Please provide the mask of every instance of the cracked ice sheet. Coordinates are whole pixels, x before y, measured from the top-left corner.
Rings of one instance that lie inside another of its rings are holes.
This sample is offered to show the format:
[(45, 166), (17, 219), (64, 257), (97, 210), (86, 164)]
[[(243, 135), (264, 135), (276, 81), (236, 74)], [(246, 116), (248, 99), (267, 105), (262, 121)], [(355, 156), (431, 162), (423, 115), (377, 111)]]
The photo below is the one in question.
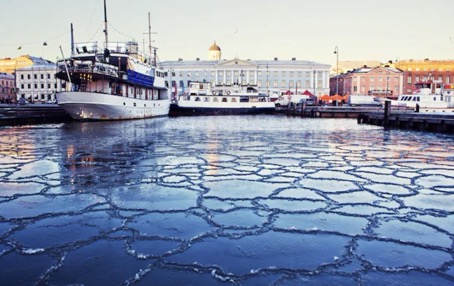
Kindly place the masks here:
[[(123, 122), (97, 122), (0, 129), (0, 182), (6, 188), (0, 188), (0, 266), (3, 281), (14, 282), (24, 278), (25, 284), (107, 284), (144, 285), (176, 280), (180, 284), (215, 285), (230, 283), (239, 285), (352, 284), (379, 285), (380, 280), (405, 285), (407, 280), (422, 285), (418, 280), (440, 285), (453, 284), (452, 182), (454, 169), (454, 138), (417, 132), (386, 131), (379, 127), (358, 125), (355, 120), (320, 120), (280, 117), (227, 117), (169, 118)], [(288, 129), (277, 128), (276, 119)], [(23, 266), (30, 266), (30, 273), (23, 273)]]
[(175, 255), (169, 258), (170, 261), (187, 264), (208, 265), (220, 265), (225, 273), (233, 273), (237, 275), (245, 274), (262, 269), (266, 269), (287, 268), (314, 271), (321, 264), (334, 262), (334, 256), (341, 257), (345, 251), (344, 247), (349, 239), (332, 235), (311, 235), (313, 234), (302, 235), (295, 233), (289, 233), (272, 231), (264, 234), (247, 236), (237, 239), (232, 239), (225, 237), (218, 237), (217, 239), (209, 238), (197, 243), (184, 253)]

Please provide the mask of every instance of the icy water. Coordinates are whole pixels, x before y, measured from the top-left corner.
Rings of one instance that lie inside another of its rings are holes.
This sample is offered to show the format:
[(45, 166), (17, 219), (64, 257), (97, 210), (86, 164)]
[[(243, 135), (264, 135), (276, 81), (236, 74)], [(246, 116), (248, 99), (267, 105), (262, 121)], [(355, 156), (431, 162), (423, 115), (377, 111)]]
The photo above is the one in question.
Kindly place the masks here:
[(387, 131), (375, 126), (357, 125), (356, 120), (291, 118), (283, 116), (227, 116), (166, 118), (121, 122), (74, 123), (0, 128), (0, 285), (375, 285), (454, 285), (454, 136), (395, 130)]

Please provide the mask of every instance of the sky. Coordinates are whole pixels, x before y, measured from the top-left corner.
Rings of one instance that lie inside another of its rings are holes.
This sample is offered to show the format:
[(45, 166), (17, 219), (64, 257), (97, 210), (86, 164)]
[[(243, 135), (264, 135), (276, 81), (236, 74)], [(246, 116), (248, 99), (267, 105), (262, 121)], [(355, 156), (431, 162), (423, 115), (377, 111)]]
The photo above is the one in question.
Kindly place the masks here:
[[(337, 45), (339, 61), (353, 61), (376, 60), (383, 62), (389, 61), (427, 58), (441, 60), (454, 59), (454, 0), (448, 0), (341, 0), (193, 0), (107, 0), (107, 5), (109, 40), (115, 42), (134, 40), (148, 47), (148, 12), (151, 16), (153, 46), (157, 46), (159, 61), (176, 60), (180, 58), (185, 60), (208, 59), (208, 49), (215, 41), (221, 47), (223, 60), (235, 58), (257, 60), (288, 59), (308, 60), (335, 66), (337, 59), (334, 50)], [(103, 0), (0, 0), (2, 9), (0, 21), (0, 58), (15, 57), (26, 54), (55, 61), (63, 55), (70, 56), (70, 23), (74, 26), (75, 42), (98, 41), (99, 46), (103, 41)]]

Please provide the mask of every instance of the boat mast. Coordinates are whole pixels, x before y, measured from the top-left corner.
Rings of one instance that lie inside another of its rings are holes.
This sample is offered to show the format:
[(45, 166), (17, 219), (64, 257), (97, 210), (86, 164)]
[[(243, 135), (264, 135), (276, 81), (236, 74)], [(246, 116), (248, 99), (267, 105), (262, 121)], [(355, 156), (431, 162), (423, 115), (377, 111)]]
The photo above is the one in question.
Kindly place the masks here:
[(152, 54), (151, 36), (151, 27), (150, 12), (148, 12), (148, 21), (149, 29), (148, 34), (149, 38), (148, 36), (149, 44), (149, 62), (151, 62)]
[(105, 42), (104, 59), (105, 57), (106, 61), (109, 59), (107, 59), (110, 55), (110, 53), (108, 47), (108, 30), (107, 15), (106, 0), (104, 0), (104, 26)]
[(75, 54), (74, 41), (74, 34), (73, 25), (71, 22), (70, 26), (71, 40), (71, 55), (74, 55)]

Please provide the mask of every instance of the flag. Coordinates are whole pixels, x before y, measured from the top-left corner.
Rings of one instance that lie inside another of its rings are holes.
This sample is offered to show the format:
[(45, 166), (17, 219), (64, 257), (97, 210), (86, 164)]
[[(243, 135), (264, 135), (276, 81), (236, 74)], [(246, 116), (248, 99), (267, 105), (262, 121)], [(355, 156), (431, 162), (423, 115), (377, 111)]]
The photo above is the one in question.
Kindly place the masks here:
[(20, 46), (16, 49), (21, 50), (22, 47)]

